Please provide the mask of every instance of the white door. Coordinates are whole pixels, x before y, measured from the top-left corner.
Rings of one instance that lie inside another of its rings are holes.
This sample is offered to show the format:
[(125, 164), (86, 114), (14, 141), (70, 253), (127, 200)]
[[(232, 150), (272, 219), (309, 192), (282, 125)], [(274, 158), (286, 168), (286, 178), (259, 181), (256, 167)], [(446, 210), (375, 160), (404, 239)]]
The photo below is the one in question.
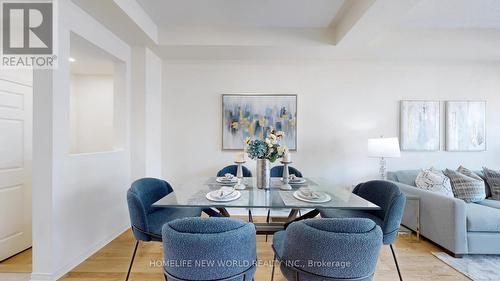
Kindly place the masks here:
[(0, 70), (0, 261), (31, 247), (32, 236), (31, 231), (31, 177), (32, 123), (32, 71)]

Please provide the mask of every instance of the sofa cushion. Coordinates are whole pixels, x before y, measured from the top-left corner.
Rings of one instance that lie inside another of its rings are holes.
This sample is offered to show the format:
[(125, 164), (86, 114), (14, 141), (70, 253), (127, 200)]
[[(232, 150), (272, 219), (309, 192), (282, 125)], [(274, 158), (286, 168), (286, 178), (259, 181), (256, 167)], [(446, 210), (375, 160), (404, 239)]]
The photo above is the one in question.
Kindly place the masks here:
[(500, 200), (500, 172), (489, 169), (485, 167), (483, 170), (484, 175), (488, 183), (491, 190), (491, 195), (492, 199), (499, 200)]
[(475, 203), (485, 206), (487, 206), (493, 208), (500, 209), (500, 200), (485, 199), (485, 200), (478, 202)]
[(397, 171), (393, 172), (396, 178), (396, 181), (402, 183), (413, 186), (417, 186), (415, 184), (415, 180), (417, 176), (421, 171), (422, 170), (399, 170), (401, 171)]
[(467, 220), (467, 231), (472, 232), (500, 232), (500, 209), (493, 208), (474, 203), (466, 204)]
[(450, 197), (454, 197), (451, 185), (450, 180), (442, 171), (434, 169), (435, 168), (429, 168), (431, 169), (426, 169), (420, 172), (415, 180), (415, 183), (418, 188), (437, 193)]
[(483, 171), (474, 171), (478, 176), (482, 178), (485, 183), (486, 194), (486, 198), (492, 197), (491, 196), (491, 190), (488, 183)]
[(456, 171), (446, 169), (444, 173), (449, 177), (451, 182), (454, 195), (456, 198), (464, 200), (466, 202), (476, 202), (484, 200), (486, 198), (485, 193), (485, 188), (484, 181), (478, 176), (474, 173), (462, 167), (461, 167)]

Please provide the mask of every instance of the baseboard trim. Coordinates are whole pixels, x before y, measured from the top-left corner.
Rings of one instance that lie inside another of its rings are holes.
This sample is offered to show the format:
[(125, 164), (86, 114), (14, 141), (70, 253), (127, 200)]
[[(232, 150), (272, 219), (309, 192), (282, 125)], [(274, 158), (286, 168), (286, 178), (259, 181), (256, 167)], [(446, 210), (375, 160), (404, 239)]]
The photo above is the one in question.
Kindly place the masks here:
[(108, 244), (130, 228), (130, 225), (123, 225), (119, 230), (115, 232), (107, 238), (100, 241), (96, 243), (89, 247), (87, 251), (74, 258), (69, 262), (55, 271), (54, 274), (42, 273), (31, 273), (31, 281), (55, 281), (59, 279), (74, 268)]
[(55, 280), (51, 277), (54, 275), (47, 273), (32, 273), (31, 276), (30, 281), (50, 281)]

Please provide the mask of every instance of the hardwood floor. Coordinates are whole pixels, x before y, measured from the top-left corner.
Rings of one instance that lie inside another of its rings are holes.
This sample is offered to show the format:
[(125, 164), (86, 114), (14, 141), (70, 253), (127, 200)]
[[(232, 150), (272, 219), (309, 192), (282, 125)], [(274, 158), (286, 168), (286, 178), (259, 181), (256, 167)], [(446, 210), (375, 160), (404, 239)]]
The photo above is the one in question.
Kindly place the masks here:
[[(400, 235), (395, 247), (403, 277), (405, 281), (416, 280), (436, 280), (445, 281), (470, 280), (463, 275), (434, 257), (430, 252), (442, 250), (429, 242), (422, 240), (418, 243), (412, 235)], [(98, 252), (60, 279), (64, 281), (124, 281), (135, 242), (130, 230), (121, 235)], [(131, 281), (164, 281), (161, 265), (156, 267), (155, 263), (161, 264), (162, 256), (162, 248), (161, 243), (152, 242), (148, 243), (141, 243), (139, 247), (130, 278)], [(255, 280), (259, 281), (270, 280), (271, 270), (270, 263), (273, 257), (271, 235), (266, 243), (265, 236), (257, 236), (257, 245), (258, 257), (265, 265), (258, 267)], [(377, 267), (374, 280), (399, 280), (389, 246), (383, 246)], [(274, 281), (286, 281), (277, 268)]]
[(30, 248), (10, 258), (0, 262), (0, 273), (32, 273), (32, 249)]

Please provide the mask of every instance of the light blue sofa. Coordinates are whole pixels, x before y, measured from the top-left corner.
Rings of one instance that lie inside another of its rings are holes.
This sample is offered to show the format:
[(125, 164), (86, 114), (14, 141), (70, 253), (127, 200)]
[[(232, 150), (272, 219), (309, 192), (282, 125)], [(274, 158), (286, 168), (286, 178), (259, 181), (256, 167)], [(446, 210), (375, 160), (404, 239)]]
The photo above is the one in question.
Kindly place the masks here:
[[(415, 180), (420, 170), (402, 170), (388, 173), (388, 180), (397, 184), (404, 193), (420, 197), (420, 216), (421, 232), (423, 236), (446, 249), (449, 253), (457, 257), (469, 254), (500, 254), (500, 201), (489, 199), (476, 203), (467, 203), (462, 200), (448, 197), (415, 187)], [(405, 213), (403, 217), (402, 224), (411, 229), (416, 231), (416, 202), (410, 200), (406, 205)], [(491, 192), (486, 184), (486, 193), (489, 198)], [(484, 178), (483, 172), (475, 172), (480, 176)]]

